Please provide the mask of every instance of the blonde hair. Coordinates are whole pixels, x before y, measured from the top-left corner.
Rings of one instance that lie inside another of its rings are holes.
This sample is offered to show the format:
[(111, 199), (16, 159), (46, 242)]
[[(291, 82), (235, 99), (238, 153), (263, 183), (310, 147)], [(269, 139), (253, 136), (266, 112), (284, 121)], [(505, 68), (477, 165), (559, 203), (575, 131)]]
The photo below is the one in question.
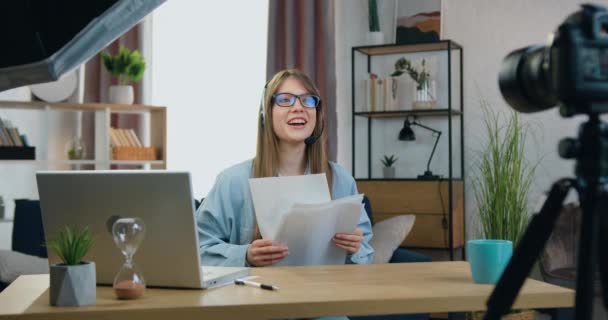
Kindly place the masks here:
[[(294, 78), (300, 81), (309, 93), (320, 96), (319, 91), (308, 76), (300, 70), (294, 69), (286, 69), (275, 74), (265, 87), (263, 99), (260, 105), (260, 112), (258, 120), (258, 130), (256, 155), (253, 161), (253, 177), (273, 177), (278, 175), (279, 163), (278, 138), (274, 132), (272, 113), (272, 109), (274, 102), (272, 97), (285, 80), (289, 78)], [(326, 119), (326, 113), (322, 99), (316, 110), (316, 124), (312, 135), (319, 138), (317, 142), (310, 145), (306, 145), (306, 155), (311, 174), (320, 173), (325, 173), (328, 181), (328, 185), (331, 193), (333, 182), (333, 178), (332, 171), (327, 156), (326, 147), (327, 131), (322, 129)], [(259, 230), (256, 222), (254, 238), (259, 238)]]

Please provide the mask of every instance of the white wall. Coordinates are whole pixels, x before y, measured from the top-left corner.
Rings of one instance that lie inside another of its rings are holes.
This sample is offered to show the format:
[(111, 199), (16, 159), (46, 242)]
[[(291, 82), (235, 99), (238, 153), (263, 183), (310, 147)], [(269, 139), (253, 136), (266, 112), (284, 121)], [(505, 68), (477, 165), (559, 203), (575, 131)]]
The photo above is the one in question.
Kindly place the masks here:
[(268, 6), (266, 1), (231, 0), (209, 2), (205, 1), (173, 0), (165, 3), (152, 14), (152, 61), (150, 65), (152, 82), (150, 104), (167, 106), (168, 118), (168, 135), (167, 144), (168, 170), (186, 170), (192, 173), (195, 197), (205, 196), (213, 184), (217, 173), (231, 165), (252, 158), (255, 154), (255, 144), (257, 117), (261, 92), (265, 82)]
[[(578, 4), (585, 1), (561, 0), (536, 0), (489, 1), (469, 0), (443, 1), (443, 38), (453, 40), (464, 46), (465, 173), (467, 179), (466, 192), (466, 212), (468, 222), (474, 216), (475, 208), (473, 193), (470, 184), (471, 166), (476, 151), (485, 140), (481, 111), (479, 107), (479, 99), (483, 97), (489, 100), (495, 110), (507, 112), (511, 110), (503, 100), (498, 88), (497, 75), (502, 59), (511, 51), (520, 47), (545, 42), (547, 37), (568, 15), (579, 9)], [(367, 1), (336, 1), (336, 46), (338, 90), (337, 100), (338, 114), (338, 160), (350, 169), (351, 159), (351, 60), (351, 47), (364, 42), (367, 25)], [(534, 162), (542, 158), (532, 187), (531, 203), (535, 203), (540, 193), (548, 188), (558, 177), (573, 175), (573, 162), (560, 159), (556, 154), (557, 144), (562, 137), (575, 135), (578, 125), (584, 118), (562, 119), (555, 108), (538, 114), (522, 115), (522, 119), (532, 125), (534, 135), (529, 138), (526, 154)], [(382, 25), (392, 26), (393, 13), (390, 8), (393, 1), (379, 0)], [(468, 224), (467, 236), (472, 237), (472, 224)], [(608, 6), (608, 0), (597, 1), (597, 3)], [(422, 162), (426, 159), (416, 159)]]

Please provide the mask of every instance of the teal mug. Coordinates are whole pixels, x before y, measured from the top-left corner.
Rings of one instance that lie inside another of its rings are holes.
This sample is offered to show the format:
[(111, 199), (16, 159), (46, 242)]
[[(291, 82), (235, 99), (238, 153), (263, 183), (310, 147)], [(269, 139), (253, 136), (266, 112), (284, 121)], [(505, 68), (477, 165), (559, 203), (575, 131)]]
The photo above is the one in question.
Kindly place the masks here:
[(507, 240), (469, 240), (467, 243), (467, 254), (470, 265), (472, 277), (475, 283), (486, 284), (496, 284), (509, 261), (511, 257), (513, 249), (512, 242)]

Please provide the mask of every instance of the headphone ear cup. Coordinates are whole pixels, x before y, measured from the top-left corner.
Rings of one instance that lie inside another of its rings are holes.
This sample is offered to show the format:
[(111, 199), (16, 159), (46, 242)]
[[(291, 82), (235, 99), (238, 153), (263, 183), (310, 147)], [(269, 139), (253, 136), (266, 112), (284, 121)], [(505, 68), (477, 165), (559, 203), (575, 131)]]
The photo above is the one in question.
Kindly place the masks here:
[(266, 92), (268, 84), (269, 83), (266, 83), (263, 90), (261, 102), (260, 107), (261, 105), (260, 114), (261, 126), (264, 127), (265, 123), (265, 119), (266, 101)]

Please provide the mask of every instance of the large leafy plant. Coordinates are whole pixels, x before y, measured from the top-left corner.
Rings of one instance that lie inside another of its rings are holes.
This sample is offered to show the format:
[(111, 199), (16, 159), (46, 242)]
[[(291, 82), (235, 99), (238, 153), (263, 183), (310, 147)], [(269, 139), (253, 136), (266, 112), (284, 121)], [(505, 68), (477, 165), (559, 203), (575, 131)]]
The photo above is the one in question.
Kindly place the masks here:
[(526, 159), (524, 149), (529, 128), (519, 120), (517, 113), (511, 111), (505, 122), (502, 121), (502, 117), (491, 109), (488, 102), (482, 99), (481, 106), (484, 113), (484, 122), (488, 141), (480, 152), (480, 157), (478, 161), (478, 174), (473, 180), (473, 188), (478, 207), (480, 225), (478, 230), (483, 238), (509, 240), (515, 243), (520, 239), (529, 221), (528, 202), (528, 197), (536, 166), (529, 163)]
[(68, 226), (64, 231), (59, 232), (58, 236), (47, 244), (47, 247), (53, 251), (62, 261), (66, 265), (78, 265), (82, 263), (82, 258), (87, 254), (93, 243), (93, 237), (90, 231), (87, 229), (80, 231), (72, 231)]
[(138, 81), (142, 78), (146, 66), (141, 53), (137, 50), (132, 51), (125, 47), (121, 46), (117, 55), (113, 56), (106, 52), (101, 53), (102, 60), (105, 67), (111, 74), (118, 77), (119, 84), (124, 85), (129, 84), (129, 80), (134, 81)]

